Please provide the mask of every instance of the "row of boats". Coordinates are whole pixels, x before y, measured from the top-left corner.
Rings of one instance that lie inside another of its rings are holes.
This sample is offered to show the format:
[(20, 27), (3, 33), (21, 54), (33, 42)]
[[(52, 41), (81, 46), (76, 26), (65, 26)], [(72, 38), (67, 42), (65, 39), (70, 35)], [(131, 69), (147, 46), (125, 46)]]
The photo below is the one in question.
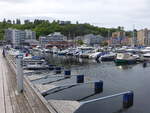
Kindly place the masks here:
[(61, 50), (56, 50), (56, 48), (49, 53), (51, 53), (56, 54), (60, 56), (63, 55), (79, 57), (84, 58), (94, 59), (98, 61), (113, 61), (118, 64), (118, 63), (125, 64), (133, 64), (138, 62), (142, 62), (145, 61), (150, 60), (150, 47), (138, 48), (127, 47), (125, 46), (121, 48), (110, 48), (112, 47), (104, 48), (100, 48), (88, 47), (82, 46), (84, 47), (70, 48), (63, 50), (59, 51)]
[[(24, 69), (46, 69), (50, 68), (50, 66), (43, 56), (43, 54), (56, 54), (60, 56), (65, 55), (73, 56), (78, 57), (85, 58), (94, 59), (98, 61), (113, 61), (117, 64), (134, 64), (138, 62), (150, 60), (150, 47), (142, 48), (144, 49), (130, 48), (118, 48), (120, 49), (108, 48), (107, 49), (88, 47), (81, 47), (77, 48), (69, 48), (65, 50), (58, 51), (58, 49), (56, 52), (56, 47), (54, 51), (47, 49), (35, 48), (30, 50), (27, 52), (20, 52), (19, 50), (11, 49), (9, 50), (9, 54), (13, 55), (14, 56), (18, 56), (16, 55), (21, 54), (23, 57), (23, 63)], [(34, 54), (35, 51), (41, 53), (38, 55)]]

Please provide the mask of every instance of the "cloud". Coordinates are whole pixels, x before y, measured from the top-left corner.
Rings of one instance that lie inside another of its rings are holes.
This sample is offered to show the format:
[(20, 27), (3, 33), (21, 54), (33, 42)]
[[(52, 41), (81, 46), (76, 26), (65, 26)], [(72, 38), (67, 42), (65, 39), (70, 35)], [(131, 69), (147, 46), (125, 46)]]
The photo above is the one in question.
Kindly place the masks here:
[(0, 3), (1, 10), (0, 13), (0, 17), (1, 19), (5, 17), (9, 18), (16, 17), (23, 17), (21, 18), (30, 17), (46, 17), (62, 19), (74, 21), (74, 22), (77, 20), (82, 22), (97, 23), (98, 26), (115, 27), (119, 25), (125, 26), (127, 29), (131, 29), (134, 23), (138, 26), (147, 26), (150, 28), (149, 20), (150, 18), (150, 12), (149, 14), (150, 6), (150, 1), (148, 0), (1, 0)]
[(25, 3), (31, 1), (29, 0), (0, 0), (1, 3), (11, 3), (9, 4), (16, 3)]

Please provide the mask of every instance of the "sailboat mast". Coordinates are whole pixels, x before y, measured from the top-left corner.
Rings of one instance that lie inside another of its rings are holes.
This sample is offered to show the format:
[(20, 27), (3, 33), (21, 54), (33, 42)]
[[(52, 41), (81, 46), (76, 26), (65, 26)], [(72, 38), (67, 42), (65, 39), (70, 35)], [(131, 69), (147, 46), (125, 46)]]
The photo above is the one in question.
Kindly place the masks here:
[(135, 47), (135, 37), (134, 33), (135, 25), (133, 25), (133, 45), (131, 46)]

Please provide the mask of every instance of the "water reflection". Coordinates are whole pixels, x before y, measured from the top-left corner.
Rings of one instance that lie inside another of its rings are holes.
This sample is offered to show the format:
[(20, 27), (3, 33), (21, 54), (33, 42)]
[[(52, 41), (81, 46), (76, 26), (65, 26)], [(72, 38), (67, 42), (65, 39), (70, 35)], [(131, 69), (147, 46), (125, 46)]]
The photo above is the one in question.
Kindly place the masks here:
[(119, 69), (125, 70), (132, 69), (134, 65), (120, 65), (116, 67)]
[(71, 68), (71, 67), (79, 65), (82, 66), (94, 63), (96, 63), (96, 61), (94, 60), (84, 59), (76, 57), (68, 56), (63, 56), (53, 55), (49, 55), (48, 54), (47, 59), (50, 64), (53, 64), (63, 66), (67, 68)]
[(122, 108), (117, 111), (112, 113), (122, 113), (128, 110), (126, 109)]
[[(148, 101), (148, 98), (150, 98), (150, 91), (145, 87), (150, 85), (150, 76), (148, 76), (148, 72), (149, 74), (150, 72), (149, 68), (147, 68), (143, 69), (142, 64), (130, 65), (124, 65), (116, 66), (114, 62), (106, 62), (98, 63), (94, 60), (83, 59), (74, 57), (66, 56), (60, 56), (54, 55), (56, 56), (49, 55), (47, 58), (50, 64), (54, 64), (58, 65), (63, 66), (66, 68), (72, 68), (72, 71), (76, 71), (77, 73), (86, 75), (86, 77), (89, 77), (89, 80), (103, 80), (104, 82), (104, 91), (103, 93), (99, 95), (92, 95), (91, 91), (90, 92), (89, 94), (86, 91), (89, 91), (89, 87), (77, 90), (77, 89), (74, 88), (66, 90), (61, 91), (51, 95), (50, 98), (55, 99), (55, 98), (60, 99), (64, 98), (68, 99), (76, 99), (76, 100), (80, 99), (84, 99), (85, 98), (81, 98), (85, 93), (93, 96), (86, 98), (89, 99), (97, 98), (116, 93), (121, 92), (128, 90), (134, 90), (135, 92), (135, 97), (134, 106), (129, 109), (123, 109), (122, 106), (122, 98), (116, 99), (108, 100), (104, 102), (104, 101), (93, 103), (90, 104), (82, 107), (82, 108), (77, 110), (76, 113), (93, 113), (91, 112), (98, 113), (124, 113), (122, 112), (131, 113), (149, 113), (149, 109), (150, 101)], [(74, 93), (70, 95), (70, 98), (68, 95), (73, 92)], [(68, 83), (71, 81), (69, 80), (66, 82)], [(149, 67), (148, 64), (147, 67)], [(83, 89), (85, 90), (84, 92)], [(80, 98), (78, 97), (81, 96)]]

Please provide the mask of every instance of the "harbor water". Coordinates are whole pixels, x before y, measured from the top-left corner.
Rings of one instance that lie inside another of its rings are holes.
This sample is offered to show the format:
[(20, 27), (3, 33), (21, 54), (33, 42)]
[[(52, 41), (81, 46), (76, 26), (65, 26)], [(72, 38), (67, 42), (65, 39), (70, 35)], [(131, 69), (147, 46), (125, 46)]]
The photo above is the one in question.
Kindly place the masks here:
[[(85, 75), (86, 81), (95, 81), (102, 80), (104, 83), (103, 91), (102, 93), (94, 94), (93, 91), (93, 85), (91, 84), (84, 84), (81, 86), (71, 87), (67, 89), (53, 93), (50, 94), (45, 97), (46, 99), (67, 100), (73, 100), (84, 101), (93, 99), (119, 93), (130, 90), (134, 91), (134, 105), (127, 109), (122, 108), (123, 101), (123, 96), (119, 96), (114, 98), (104, 100), (90, 103), (91, 104), (86, 104), (79, 108), (76, 112), (77, 113), (149, 113), (150, 109), (149, 104), (150, 106), (150, 88), (149, 90), (150, 82), (150, 67), (148, 66), (144, 69), (142, 64), (130, 65), (116, 66), (114, 62), (97, 62), (94, 60), (85, 59), (81, 59), (73, 57), (65, 56), (60, 56), (50, 55), (47, 57), (50, 64), (55, 64), (71, 70), (76, 73), (80, 75), (82, 74)], [(68, 79), (68, 83), (69, 82), (73, 79)]]

